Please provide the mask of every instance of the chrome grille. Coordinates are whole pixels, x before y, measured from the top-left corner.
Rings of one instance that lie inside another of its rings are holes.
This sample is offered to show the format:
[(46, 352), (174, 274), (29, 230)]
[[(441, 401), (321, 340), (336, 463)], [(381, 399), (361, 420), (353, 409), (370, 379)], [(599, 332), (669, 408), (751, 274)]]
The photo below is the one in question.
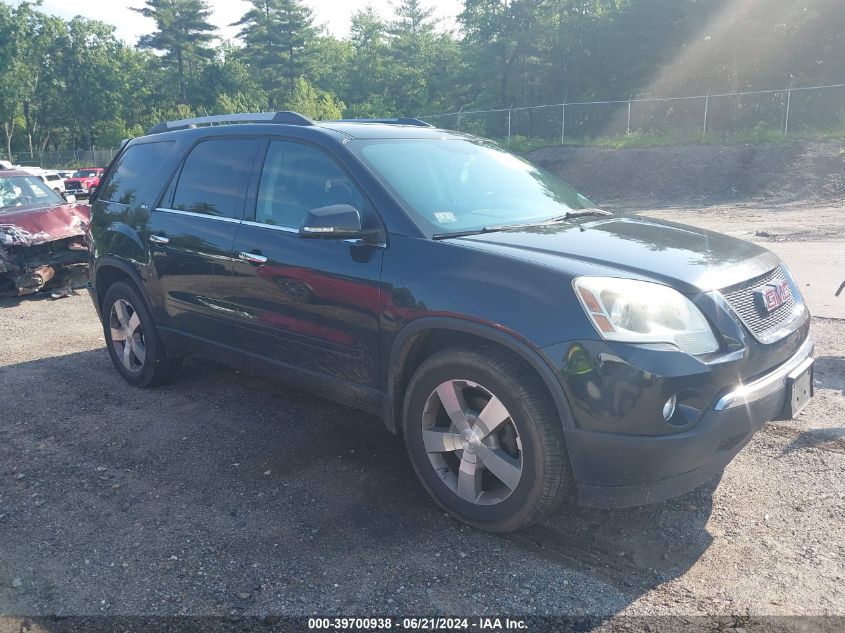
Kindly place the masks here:
[[(760, 340), (765, 339), (767, 334), (786, 324), (793, 316), (798, 292), (781, 265), (767, 273), (721, 290), (721, 294), (751, 332)], [(784, 303), (773, 310), (769, 313), (755, 301), (754, 290), (771, 283), (775, 283), (787, 280), (792, 291), (790, 296)]]

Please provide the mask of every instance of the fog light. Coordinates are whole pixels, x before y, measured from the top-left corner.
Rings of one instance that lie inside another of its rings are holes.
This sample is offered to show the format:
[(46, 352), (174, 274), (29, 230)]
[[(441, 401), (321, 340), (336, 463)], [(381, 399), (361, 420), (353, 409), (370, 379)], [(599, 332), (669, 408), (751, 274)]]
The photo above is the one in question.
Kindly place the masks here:
[(672, 418), (676, 410), (677, 398), (674, 394), (665, 404), (663, 408), (663, 413), (664, 419), (668, 422)]

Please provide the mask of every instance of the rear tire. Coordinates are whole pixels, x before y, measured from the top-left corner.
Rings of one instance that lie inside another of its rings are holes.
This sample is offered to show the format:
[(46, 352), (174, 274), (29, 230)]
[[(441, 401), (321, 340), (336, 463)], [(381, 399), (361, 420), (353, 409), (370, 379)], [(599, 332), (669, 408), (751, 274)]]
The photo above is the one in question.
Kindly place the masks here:
[(526, 527), (556, 509), (574, 492), (575, 483), (570, 470), (559, 416), (543, 384), (528, 366), (500, 349), (482, 347), (473, 349), (453, 348), (440, 351), (422, 363), (413, 376), (406, 393), (403, 420), (404, 437), (412, 464), (422, 484), (440, 506), (458, 519), (475, 527), (493, 532), (510, 532)]
[(145, 302), (135, 287), (125, 282), (118, 282), (109, 287), (103, 302), (102, 319), (105, 339), (110, 356), (116, 368), (126, 382), (134, 386), (144, 388), (160, 385), (172, 380), (181, 364), (181, 359), (168, 358), (152, 317)]

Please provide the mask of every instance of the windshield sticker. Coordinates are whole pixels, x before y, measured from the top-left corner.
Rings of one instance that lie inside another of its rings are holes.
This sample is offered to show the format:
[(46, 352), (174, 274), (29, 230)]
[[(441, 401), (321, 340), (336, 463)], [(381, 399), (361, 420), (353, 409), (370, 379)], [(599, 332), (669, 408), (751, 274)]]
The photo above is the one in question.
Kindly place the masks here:
[(441, 224), (454, 223), (458, 221), (458, 220), (454, 213), (450, 212), (435, 212), (434, 215), (437, 222)]

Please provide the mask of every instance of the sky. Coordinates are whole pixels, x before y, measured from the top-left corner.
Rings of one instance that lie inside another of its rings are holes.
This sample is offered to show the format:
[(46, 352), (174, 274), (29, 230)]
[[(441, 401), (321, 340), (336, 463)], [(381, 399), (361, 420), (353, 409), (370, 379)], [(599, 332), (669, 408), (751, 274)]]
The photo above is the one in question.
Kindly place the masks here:
[[(132, 7), (141, 7), (145, 0), (85, 0), (78, 2), (67, 0), (44, 0), (41, 8), (44, 12), (68, 19), (78, 15), (115, 25), (117, 37), (130, 44), (135, 44), (139, 35), (152, 32), (154, 22), (129, 9)], [(356, 11), (370, 4), (381, 14), (387, 18), (393, 17), (390, 0), (311, 0), (306, 2), (314, 11), (315, 23), (325, 25), (332, 34), (339, 37), (348, 36), (350, 16)], [(220, 28), (223, 38), (233, 38), (238, 30), (228, 26), (239, 19), (247, 11), (248, 3), (243, 0), (209, 0), (213, 13), (211, 22)], [(429, 5), (435, 9), (435, 15), (443, 20), (443, 26), (452, 27), (463, 3), (459, 0), (430, 0)], [(12, 4), (18, 4), (20, 0), (12, 0)]]

